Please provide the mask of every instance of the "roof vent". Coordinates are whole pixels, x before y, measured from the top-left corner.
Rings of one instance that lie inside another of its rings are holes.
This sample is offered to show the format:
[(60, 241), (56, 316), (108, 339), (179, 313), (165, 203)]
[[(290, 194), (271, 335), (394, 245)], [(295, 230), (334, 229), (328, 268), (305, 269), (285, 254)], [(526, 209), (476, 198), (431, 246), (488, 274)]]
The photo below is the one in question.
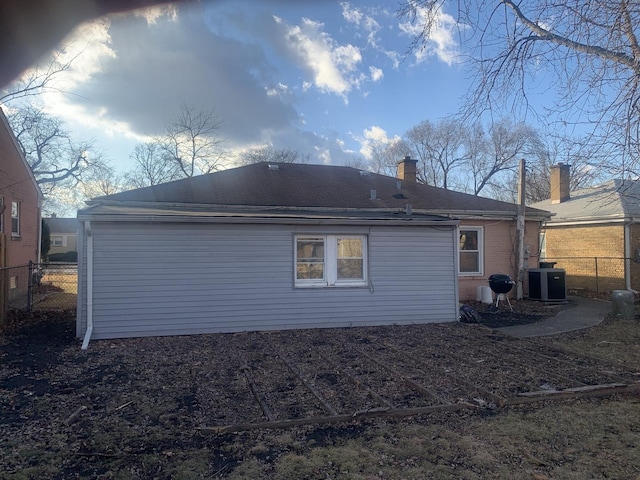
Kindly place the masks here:
[(412, 214), (412, 205), (411, 203), (407, 203), (405, 209), (405, 211), (406, 215), (411, 216)]
[(373, 190), (370, 190), (370, 199), (372, 200), (376, 200), (377, 198), (377, 193), (375, 189), (371, 189)]
[(402, 184), (401, 180), (396, 180), (396, 188), (397, 190), (401, 190), (402, 186)]
[(279, 170), (279, 165), (273, 164), (268, 164), (268, 169), (271, 170)]
[(360, 170), (359, 173), (362, 176), (369, 176), (370, 174), (370, 172), (364, 170)]

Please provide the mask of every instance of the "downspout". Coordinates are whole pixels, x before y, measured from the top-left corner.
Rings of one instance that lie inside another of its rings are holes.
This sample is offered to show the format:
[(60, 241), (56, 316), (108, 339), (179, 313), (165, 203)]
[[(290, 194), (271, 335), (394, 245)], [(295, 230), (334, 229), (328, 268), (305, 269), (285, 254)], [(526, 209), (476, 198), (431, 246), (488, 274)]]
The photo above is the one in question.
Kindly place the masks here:
[(632, 221), (625, 223), (624, 228), (624, 243), (625, 281), (625, 287), (627, 290), (631, 290), (631, 250), (631, 228), (630, 228)]
[(41, 266), (42, 256), (41, 248), (42, 242), (42, 223), (43, 223), (41, 206), (39, 201), (38, 208), (38, 231), (37, 248), (36, 261), (38, 270)]
[(525, 214), (526, 210), (525, 179), (526, 172), (525, 165), (525, 160), (521, 158), (519, 165), (518, 192), (518, 201), (516, 222), (517, 240), (517, 268), (516, 291), (516, 300), (522, 300), (524, 296), (524, 286), (525, 268), (524, 264), (525, 252), (525, 247), (524, 243), (525, 239)]
[(86, 351), (93, 331), (93, 240), (90, 221), (86, 221), (84, 224), (84, 231), (86, 238), (86, 287), (87, 292), (86, 305), (87, 327), (81, 349)]

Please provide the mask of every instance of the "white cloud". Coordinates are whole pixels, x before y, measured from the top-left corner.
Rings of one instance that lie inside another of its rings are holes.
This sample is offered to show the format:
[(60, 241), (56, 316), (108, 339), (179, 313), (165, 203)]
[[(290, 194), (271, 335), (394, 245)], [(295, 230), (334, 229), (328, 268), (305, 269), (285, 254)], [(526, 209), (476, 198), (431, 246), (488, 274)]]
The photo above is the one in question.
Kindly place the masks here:
[(280, 82), (275, 86), (269, 88), (265, 87), (265, 90), (268, 96), (281, 96), (286, 95), (290, 93), (289, 88), (288, 86)]
[(374, 47), (378, 46), (377, 34), (381, 28), (378, 22), (372, 14), (366, 14), (361, 10), (351, 6), (351, 4), (347, 2), (342, 2), (341, 4), (343, 18), (348, 22), (365, 31), (368, 44)]
[(171, 4), (167, 5), (158, 5), (145, 8), (134, 11), (134, 15), (146, 19), (148, 25), (155, 25), (158, 19), (162, 17), (166, 17), (172, 21), (177, 21), (178, 17), (178, 11), (176, 6)]
[[(346, 99), (346, 95), (354, 88), (358, 87), (363, 77), (357, 70), (362, 58), (359, 48), (350, 44), (339, 45), (328, 33), (324, 32), (324, 24), (306, 18), (302, 18), (302, 23), (297, 26), (285, 25), (282, 19), (274, 17), (275, 21), (283, 27), (289, 53), (294, 56), (304, 70), (308, 71), (313, 76), (313, 85), (323, 92), (337, 94)], [(309, 84), (305, 82), (303, 88), (308, 88)]]
[(332, 158), (330, 149), (326, 148), (321, 148), (316, 146), (314, 149), (316, 151), (316, 155), (320, 162), (325, 165), (330, 165), (332, 162)]
[(342, 15), (344, 19), (351, 23), (358, 25), (362, 22), (364, 15), (360, 10), (356, 8), (352, 8), (348, 2), (341, 3), (342, 11)]
[(111, 22), (108, 18), (101, 18), (81, 25), (71, 32), (63, 42), (60, 48), (52, 54), (60, 64), (69, 64), (69, 68), (55, 76), (55, 88), (44, 91), (40, 96), (40, 100), (45, 111), (70, 123), (74, 123), (85, 127), (98, 129), (106, 135), (112, 137), (120, 135), (138, 141), (143, 141), (147, 137), (135, 133), (127, 122), (109, 119), (107, 108), (100, 108), (96, 111), (92, 111), (81, 104), (73, 94), (84, 85), (89, 83), (95, 77), (105, 72), (105, 65), (118, 58), (117, 52), (113, 49), (111, 37), (109, 33)]
[(362, 136), (356, 138), (361, 144), (360, 152), (366, 159), (371, 160), (376, 149), (383, 148), (400, 140), (400, 136), (389, 137), (387, 131), (378, 126), (372, 126), (364, 130)]
[(384, 76), (382, 69), (375, 67), (371, 66), (369, 67), (371, 79), (375, 82), (381, 81)]
[(71, 91), (77, 86), (86, 82), (94, 75), (102, 71), (105, 60), (117, 58), (117, 54), (112, 48), (109, 30), (111, 23), (107, 18), (103, 18), (83, 24), (76, 28), (65, 40), (62, 47), (56, 52), (58, 61), (62, 64), (70, 63), (69, 69), (58, 76), (56, 81), (61, 83), (57, 86), (62, 90)]
[(458, 44), (454, 37), (455, 30), (460, 27), (452, 16), (443, 12), (439, 9), (433, 12), (423, 7), (418, 7), (416, 20), (413, 22), (409, 21), (403, 22), (399, 25), (400, 29), (405, 33), (413, 37), (422, 33), (423, 26), (427, 23), (433, 23), (429, 38), (426, 41), (425, 48), (415, 50), (415, 58), (418, 63), (424, 61), (430, 57), (435, 55), (442, 61), (450, 65), (457, 62), (460, 54)]

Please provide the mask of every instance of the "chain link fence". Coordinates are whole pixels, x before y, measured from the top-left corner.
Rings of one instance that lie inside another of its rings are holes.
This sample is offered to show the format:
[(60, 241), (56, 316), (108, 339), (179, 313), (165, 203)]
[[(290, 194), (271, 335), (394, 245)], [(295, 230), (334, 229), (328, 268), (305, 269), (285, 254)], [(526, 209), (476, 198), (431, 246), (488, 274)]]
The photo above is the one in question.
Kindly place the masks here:
[(634, 279), (640, 278), (634, 272), (640, 273), (640, 265), (634, 260), (618, 257), (556, 257), (554, 258), (545, 258), (543, 262), (555, 262), (555, 268), (560, 268), (566, 270), (566, 285), (568, 290), (584, 290), (599, 293), (608, 293), (614, 290), (626, 289), (625, 268), (629, 265), (632, 282), (631, 288), (638, 290), (640, 287)]
[(0, 268), (0, 316), (4, 316), (8, 311), (15, 310), (21, 311), (48, 310), (68, 310), (76, 308), (77, 290), (77, 264), (63, 263), (40, 264), (30, 263), (20, 266)]

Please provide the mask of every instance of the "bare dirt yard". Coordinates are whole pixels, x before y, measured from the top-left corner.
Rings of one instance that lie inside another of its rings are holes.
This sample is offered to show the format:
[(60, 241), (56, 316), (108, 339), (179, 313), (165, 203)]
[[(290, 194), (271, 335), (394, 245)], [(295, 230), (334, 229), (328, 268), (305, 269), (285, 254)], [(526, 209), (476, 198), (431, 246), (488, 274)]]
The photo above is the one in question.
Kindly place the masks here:
[[(0, 338), (0, 478), (31, 479), (105, 478), (183, 479), (206, 478), (328, 479), (393, 479), (416, 478), (453, 479), (640, 479), (640, 321), (611, 319), (592, 329), (546, 338), (524, 340), (508, 337), (482, 325), (461, 323), (148, 338), (95, 341), (83, 352), (74, 336), (73, 312), (40, 313), (16, 319), (12, 331)], [(554, 313), (538, 308), (530, 322)], [(524, 310), (504, 314), (513, 321), (527, 314)]]

